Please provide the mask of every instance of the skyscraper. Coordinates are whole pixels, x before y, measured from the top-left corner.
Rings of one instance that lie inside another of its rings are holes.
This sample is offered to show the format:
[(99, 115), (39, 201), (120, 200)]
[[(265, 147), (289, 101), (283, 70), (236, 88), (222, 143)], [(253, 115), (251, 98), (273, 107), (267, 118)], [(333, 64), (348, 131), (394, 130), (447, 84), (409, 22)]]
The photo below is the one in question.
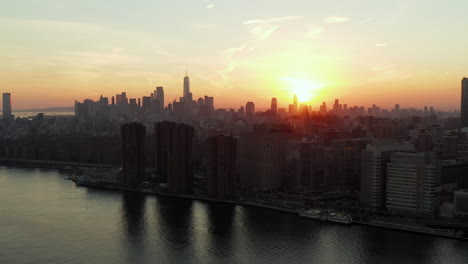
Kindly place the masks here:
[(436, 202), (435, 191), (437, 172), (436, 166), (430, 162), (429, 155), (423, 152), (416, 153), (400, 152), (396, 152), (391, 155), (391, 161), (387, 167), (386, 207), (389, 211), (398, 212), (405, 212), (419, 214), (431, 215), (435, 212)]
[(236, 148), (237, 142), (235, 138), (228, 136), (219, 135), (207, 138), (207, 145), (208, 149), (207, 154), (207, 187), (208, 195), (215, 198), (222, 199), (232, 198), (233, 194), (235, 179), (236, 155)]
[(3, 93), (3, 119), (5, 120), (9, 120), (12, 118), (11, 105), (11, 94), (9, 93)]
[(271, 112), (276, 113), (277, 113), (277, 98), (272, 98), (271, 101)]
[(298, 99), (297, 95), (294, 95), (293, 101), (294, 109), (295, 107), (295, 112), (297, 112), (298, 108)]
[(164, 179), (167, 179), (168, 187), (168, 191), (175, 193), (191, 193), (193, 189), (192, 160), (192, 144), (194, 133), (193, 127), (184, 124), (165, 121), (156, 123), (154, 127), (155, 156), (156, 170), (157, 174)]
[(246, 117), (251, 118), (253, 118), (255, 111), (255, 104), (252, 102), (247, 102), (246, 104), (245, 111)]
[(156, 96), (156, 100), (159, 101), (159, 105), (160, 111), (163, 111), (165, 106), (164, 91), (163, 87), (156, 87), (156, 92), (155, 90)]
[(409, 151), (414, 150), (413, 144), (398, 144), (390, 139), (385, 141), (378, 141), (371, 144), (367, 145), (366, 149), (362, 151), (361, 162), (361, 196), (360, 198), (361, 202), (376, 209), (381, 209), (384, 207), (386, 200), (385, 196), (386, 194), (387, 170), (387, 165), (390, 160), (391, 154), (392, 152), (401, 151)]
[(183, 97), (185, 98), (189, 97), (190, 91), (190, 82), (189, 78), (187, 74), (187, 73), (186, 71), (186, 75), (183, 80)]
[(468, 127), (468, 78), (463, 78), (462, 81), (462, 85), (461, 104), (461, 127)]
[(141, 182), (144, 176), (145, 169), (144, 146), (145, 130), (145, 126), (136, 122), (132, 122), (121, 126), (122, 148), (122, 170), (123, 172), (121, 181), (122, 185), (128, 188), (136, 188)]

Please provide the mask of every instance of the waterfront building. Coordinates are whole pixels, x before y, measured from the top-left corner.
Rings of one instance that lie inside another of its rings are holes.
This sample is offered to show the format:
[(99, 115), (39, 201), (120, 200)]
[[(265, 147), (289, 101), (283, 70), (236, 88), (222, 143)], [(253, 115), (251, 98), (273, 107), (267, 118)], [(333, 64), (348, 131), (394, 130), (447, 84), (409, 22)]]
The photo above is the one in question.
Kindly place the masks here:
[(283, 184), (287, 189), (292, 190), (304, 189), (313, 190), (323, 190), (324, 184), (324, 148), (318, 142), (305, 139), (298, 141), (291, 141), (287, 143), (285, 171), (283, 177)]
[(207, 146), (207, 191), (209, 196), (218, 199), (227, 199), (232, 198), (234, 194), (236, 165), (236, 158), (237, 140), (230, 136), (217, 135), (219, 136), (215, 136), (209, 137), (206, 142)]
[(132, 122), (121, 126), (122, 149), (122, 173), (121, 184), (128, 188), (136, 188), (140, 184), (144, 177), (145, 169), (145, 153), (144, 149), (145, 143), (144, 144), (145, 134), (145, 126), (136, 122)]
[(370, 206), (375, 209), (383, 209), (385, 203), (387, 167), (387, 163), (390, 161), (391, 153), (397, 151), (411, 151), (415, 149), (412, 144), (401, 144), (391, 140), (379, 140), (367, 145), (365, 150), (362, 151), (361, 164), (361, 177), (360, 200), (363, 204)]
[(193, 189), (192, 153), (194, 130), (191, 126), (180, 123), (177, 123), (166, 121), (155, 123), (154, 130), (155, 154), (155, 166), (158, 176), (164, 180), (167, 180), (168, 190), (174, 193), (192, 193)]
[(415, 153), (405, 152), (394, 152), (391, 156), (391, 160), (387, 166), (386, 209), (392, 212), (410, 213), (420, 215), (434, 215), (436, 208), (436, 196), (435, 192), (437, 171), (435, 164), (431, 160), (429, 154), (422, 152)]
[(454, 214), (457, 216), (468, 217), (468, 189), (462, 189), (464, 190), (459, 190), (454, 192)]
[(253, 132), (242, 133), (239, 142), (239, 162), (240, 184), (244, 188), (259, 190), (272, 190), (282, 187), (282, 176), (285, 166), (287, 142), (296, 139), (297, 141), (297, 137), (286, 125), (280, 124), (264, 124), (262, 125), (254, 125)]
[(326, 164), (329, 165), (325, 168), (326, 176), (326, 184), (329, 189), (350, 190), (348, 189), (358, 190), (360, 187), (361, 165), (361, 155), (363, 151), (368, 143), (368, 139), (336, 139), (338, 140), (333, 140), (328, 152)]

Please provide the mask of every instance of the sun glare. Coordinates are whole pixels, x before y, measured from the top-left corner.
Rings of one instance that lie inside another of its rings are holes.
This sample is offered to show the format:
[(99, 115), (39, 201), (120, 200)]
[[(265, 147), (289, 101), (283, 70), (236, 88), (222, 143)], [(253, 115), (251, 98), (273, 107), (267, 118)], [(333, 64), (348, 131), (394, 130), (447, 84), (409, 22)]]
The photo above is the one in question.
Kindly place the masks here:
[(289, 96), (297, 95), (299, 102), (304, 103), (309, 103), (317, 96), (320, 89), (324, 87), (324, 85), (313, 81), (308, 79), (299, 79), (287, 77), (284, 77), (279, 79), (286, 82)]

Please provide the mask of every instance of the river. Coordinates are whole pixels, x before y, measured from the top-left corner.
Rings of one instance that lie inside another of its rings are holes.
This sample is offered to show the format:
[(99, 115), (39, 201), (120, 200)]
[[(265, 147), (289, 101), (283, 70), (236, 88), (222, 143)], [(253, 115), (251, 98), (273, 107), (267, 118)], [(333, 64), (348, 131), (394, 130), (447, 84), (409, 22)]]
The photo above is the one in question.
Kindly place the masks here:
[(10, 264), (37, 263), (69, 263), (252, 263), (424, 263), (468, 263), (468, 242), (362, 226), (344, 226), (304, 219), (295, 215), (259, 208), (196, 201), (82, 187), (76, 187), (73, 182), (64, 180), (65, 175), (55, 171), (0, 167), (0, 263)]

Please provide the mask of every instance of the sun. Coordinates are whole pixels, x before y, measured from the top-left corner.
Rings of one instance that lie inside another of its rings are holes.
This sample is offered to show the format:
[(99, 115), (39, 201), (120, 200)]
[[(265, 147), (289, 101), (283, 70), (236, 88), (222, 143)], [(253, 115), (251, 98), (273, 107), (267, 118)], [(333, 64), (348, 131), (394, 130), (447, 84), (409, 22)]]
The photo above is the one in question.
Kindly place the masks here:
[(320, 83), (315, 82), (309, 79), (300, 79), (287, 77), (283, 77), (278, 79), (286, 82), (288, 92), (290, 96), (297, 95), (298, 99), (300, 103), (309, 103), (317, 96), (320, 89), (324, 87), (324, 85)]

